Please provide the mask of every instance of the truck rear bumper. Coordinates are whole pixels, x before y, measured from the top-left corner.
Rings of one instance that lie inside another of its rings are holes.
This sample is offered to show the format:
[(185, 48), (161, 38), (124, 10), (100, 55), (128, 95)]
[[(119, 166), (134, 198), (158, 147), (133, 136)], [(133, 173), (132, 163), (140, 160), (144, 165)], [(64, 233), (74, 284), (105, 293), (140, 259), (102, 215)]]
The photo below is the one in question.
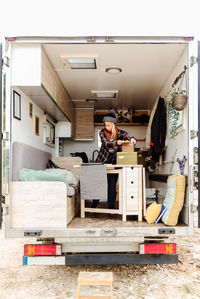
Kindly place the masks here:
[(54, 256), (24, 256), (24, 265), (82, 265), (108, 265), (139, 264), (174, 264), (178, 263), (178, 254), (154, 254), (150, 255), (150, 254), (146, 255), (134, 254), (74, 254), (76, 255)]

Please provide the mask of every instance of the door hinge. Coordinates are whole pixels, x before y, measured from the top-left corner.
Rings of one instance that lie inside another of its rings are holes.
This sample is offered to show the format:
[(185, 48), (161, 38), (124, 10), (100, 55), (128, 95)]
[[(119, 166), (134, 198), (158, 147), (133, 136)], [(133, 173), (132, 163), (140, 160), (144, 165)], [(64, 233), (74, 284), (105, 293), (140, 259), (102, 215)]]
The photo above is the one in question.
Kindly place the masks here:
[(3, 214), (4, 216), (9, 215), (9, 206), (5, 205), (3, 205)]
[(194, 213), (197, 211), (198, 211), (198, 206), (194, 204), (191, 204), (190, 207), (191, 212)]
[(190, 130), (190, 139), (193, 139), (198, 136), (198, 131), (192, 130)]
[(10, 61), (9, 57), (5, 56), (4, 57), (2, 60), (2, 64), (8, 67), (10, 67)]
[(9, 141), (9, 132), (4, 131), (3, 133), (2, 131), (2, 135), (1, 139), (4, 140)]
[(198, 63), (198, 57), (192, 56), (190, 58), (190, 66), (191, 68), (194, 64)]
[(27, 236), (30, 237), (28, 236), (32, 237), (37, 236), (41, 236), (42, 234), (42, 230), (27, 230), (29, 231), (24, 231), (24, 236)]

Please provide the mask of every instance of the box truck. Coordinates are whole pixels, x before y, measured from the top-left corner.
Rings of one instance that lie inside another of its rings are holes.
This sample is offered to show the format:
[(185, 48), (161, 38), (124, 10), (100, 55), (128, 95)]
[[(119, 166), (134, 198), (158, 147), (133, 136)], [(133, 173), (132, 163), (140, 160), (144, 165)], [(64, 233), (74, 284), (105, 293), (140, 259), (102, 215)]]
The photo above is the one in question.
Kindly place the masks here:
[[(6, 238), (33, 238), (35, 244), (26, 244), (24, 250), (24, 264), (59, 264), (118, 264), (141, 263), (174, 263), (178, 261), (175, 244), (170, 243), (169, 236), (180, 236), (193, 234), (194, 213), (197, 209), (194, 199), (194, 186), (198, 187), (198, 85), (198, 41), (193, 37), (182, 37), (87, 36), (81, 37), (7, 37), (1, 46), (1, 58), (2, 136), (2, 204)], [(95, 211), (90, 210), (90, 203), (83, 202), (80, 197), (80, 190), (62, 182), (45, 180), (25, 181), (20, 179), (20, 171), (25, 168), (33, 171), (45, 170), (50, 162), (59, 167), (67, 170), (73, 183), (78, 178), (83, 157), (80, 153), (84, 154), (90, 163), (94, 162), (100, 146), (99, 131), (103, 128), (102, 117), (109, 109), (115, 109), (118, 120), (118, 127), (137, 139), (138, 158), (151, 147), (148, 143), (151, 116), (160, 97), (164, 99), (167, 107), (167, 131), (163, 159), (153, 166), (145, 167), (148, 156), (136, 164), (122, 167), (113, 166), (119, 175), (119, 207), (109, 212), (105, 207)], [(167, 181), (170, 175), (180, 174), (178, 159), (185, 162), (184, 173), (186, 183), (183, 206), (179, 216), (177, 225), (165, 225), (162, 221), (150, 224), (144, 219), (148, 201), (147, 194), (153, 190), (157, 192), (156, 201), (162, 204), (167, 192)], [(181, 111), (170, 114), (172, 94), (179, 89), (187, 94), (187, 103)], [(135, 169), (136, 190), (133, 196), (125, 182)], [(128, 204), (128, 195), (136, 202)]]

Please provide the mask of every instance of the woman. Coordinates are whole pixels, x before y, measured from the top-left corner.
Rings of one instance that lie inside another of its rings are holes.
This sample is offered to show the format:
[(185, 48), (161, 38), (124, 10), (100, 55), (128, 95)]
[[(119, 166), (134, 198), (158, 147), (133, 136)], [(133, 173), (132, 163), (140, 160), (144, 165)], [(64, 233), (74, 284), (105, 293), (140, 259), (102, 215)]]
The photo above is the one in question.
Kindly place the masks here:
[[(110, 110), (108, 114), (103, 118), (104, 127), (99, 133), (102, 143), (96, 162), (106, 164), (116, 164), (116, 160), (117, 152), (121, 152), (121, 146), (124, 140), (128, 140), (132, 143), (136, 144), (136, 139), (133, 137), (129, 137), (127, 132), (118, 129), (116, 124), (117, 122), (114, 110)], [(118, 174), (107, 174), (108, 182), (108, 206), (110, 209), (114, 209), (116, 197), (116, 185), (118, 177)], [(96, 208), (98, 206), (99, 200), (93, 200), (92, 208)]]

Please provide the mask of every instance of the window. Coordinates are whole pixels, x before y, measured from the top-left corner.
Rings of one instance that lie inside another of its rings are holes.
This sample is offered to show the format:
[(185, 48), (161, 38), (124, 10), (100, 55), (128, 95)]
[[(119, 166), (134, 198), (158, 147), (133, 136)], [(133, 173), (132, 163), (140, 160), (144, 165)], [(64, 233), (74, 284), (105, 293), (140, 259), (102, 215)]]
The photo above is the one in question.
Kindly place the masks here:
[(44, 116), (44, 143), (48, 145), (48, 146), (55, 147), (55, 124), (51, 118), (46, 114)]

